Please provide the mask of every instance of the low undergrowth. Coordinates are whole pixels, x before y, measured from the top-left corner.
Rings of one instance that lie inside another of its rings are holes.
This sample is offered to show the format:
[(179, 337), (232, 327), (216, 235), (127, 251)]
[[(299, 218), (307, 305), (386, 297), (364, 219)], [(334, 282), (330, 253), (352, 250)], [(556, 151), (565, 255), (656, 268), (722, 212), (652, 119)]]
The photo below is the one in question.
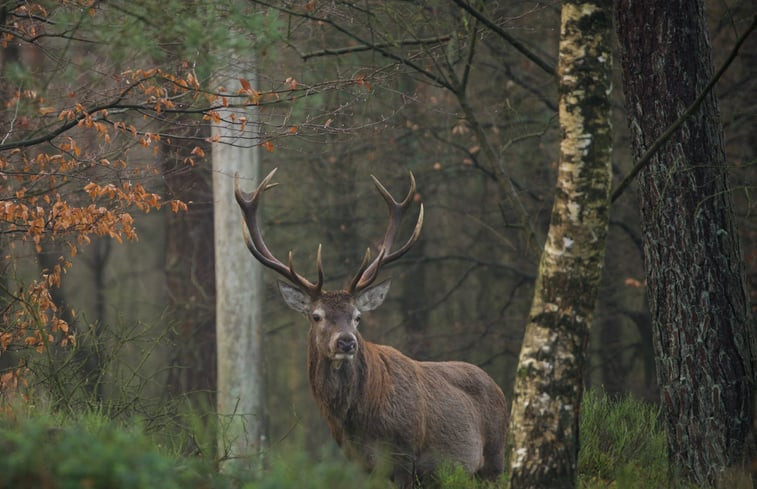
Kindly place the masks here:
[[(232, 489), (340, 488), (385, 489), (392, 487), (384, 477), (367, 475), (340, 456), (324, 456), (321, 462), (298, 448), (273, 448), (266, 454), (264, 471), (218, 475), (216, 462), (206, 456), (186, 455), (181, 443), (166, 443), (167, 434), (147, 431), (139, 420), (115, 421), (102, 414), (86, 414), (75, 419), (47, 413), (18, 414), (24, 410), (5, 409), (0, 417), (0, 478), (0, 489), (78, 489), (82, 488), (137, 489), (159, 487), (169, 489)], [(682, 487), (671, 480), (666, 461), (664, 434), (656, 407), (628, 397), (612, 399), (599, 390), (585, 393), (580, 427), (581, 441), (578, 487), (588, 489), (612, 487), (619, 488)], [(438, 483), (442, 489), (487, 489), (506, 486), (506, 477), (496, 483), (471, 480), (461, 469), (445, 468), (439, 472)]]
[(88, 415), (72, 422), (59, 419), (49, 415), (44, 415), (12, 420), (0, 419), (0, 450), (4, 455), (0, 460), (0, 489), (25, 489), (40, 488), (51, 489), (98, 488), (127, 489), (158, 488), (173, 489), (222, 487), (209, 464), (198, 458), (173, 456), (155, 444), (153, 439), (146, 435), (138, 422), (128, 426), (115, 423), (100, 415)]
[(579, 488), (655, 488), (670, 487), (671, 483), (668, 469), (664, 429), (659, 418), (659, 408), (628, 396), (613, 400), (601, 390), (588, 390), (583, 397), (579, 430), (581, 443), (578, 460), (579, 478)]

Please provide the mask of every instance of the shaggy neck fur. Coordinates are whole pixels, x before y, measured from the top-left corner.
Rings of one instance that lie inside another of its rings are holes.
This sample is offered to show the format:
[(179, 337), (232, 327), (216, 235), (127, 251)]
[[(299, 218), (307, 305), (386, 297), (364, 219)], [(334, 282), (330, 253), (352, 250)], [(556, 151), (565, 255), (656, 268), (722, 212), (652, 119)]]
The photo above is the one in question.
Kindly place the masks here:
[(357, 333), (358, 348), (353, 360), (343, 361), (339, 369), (335, 368), (331, 359), (321, 356), (316, 348), (312, 333), (308, 350), (308, 370), (312, 393), (322, 413), (327, 420), (333, 432), (346, 429), (371, 412), (377, 412), (391, 388), (391, 380), (375, 345), (365, 340)]

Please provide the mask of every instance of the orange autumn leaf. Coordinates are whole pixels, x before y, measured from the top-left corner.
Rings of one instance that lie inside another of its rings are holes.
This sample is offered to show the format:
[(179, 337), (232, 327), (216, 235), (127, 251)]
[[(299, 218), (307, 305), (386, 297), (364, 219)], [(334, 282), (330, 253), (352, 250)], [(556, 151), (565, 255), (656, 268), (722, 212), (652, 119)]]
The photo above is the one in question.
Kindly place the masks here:
[(631, 277), (629, 277), (625, 279), (624, 284), (628, 286), (636, 288), (640, 288), (644, 286), (643, 282)]
[(290, 90), (296, 90), (298, 86), (298, 81), (292, 77), (288, 77), (285, 81), (285, 82), (289, 87)]

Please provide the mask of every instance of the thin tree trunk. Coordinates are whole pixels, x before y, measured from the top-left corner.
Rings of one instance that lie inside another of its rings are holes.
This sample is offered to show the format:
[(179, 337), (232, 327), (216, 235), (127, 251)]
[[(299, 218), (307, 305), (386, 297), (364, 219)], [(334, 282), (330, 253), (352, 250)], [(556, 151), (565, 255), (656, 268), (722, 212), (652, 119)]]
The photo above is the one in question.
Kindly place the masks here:
[(92, 243), (91, 260), (88, 264), (91, 271), (94, 290), (94, 317), (90, 325), (86, 344), (80, 344), (77, 352), (77, 356), (81, 350), (83, 375), (86, 379), (85, 387), (92, 393), (94, 401), (101, 402), (105, 400), (105, 386), (103, 381), (105, 366), (105, 357), (103, 349), (104, 335), (108, 323), (106, 310), (107, 302), (107, 288), (106, 273), (112, 250), (112, 240), (108, 237), (98, 237)]
[[(738, 234), (727, 177), (722, 130), (716, 96), (710, 93), (699, 108), (639, 174), (643, 243), (656, 361), (671, 464), (685, 478), (697, 484), (715, 485), (725, 469), (752, 455), (749, 438), (753, 426), (754, 392), (754, 326), (751, 322)], [(626, 104), (637, 157), (667, 128), (702, 91), (713, 74), (711, 53), (701, 0), (678, 0), (663, 2), (651, 0), (621, 0), (618, 5), (618, 33), (621, 46)]]
[[(241, 213), (234, 199), (233, 179), (236, 172), (245, 186), (253, 187), (259, 178), (258, 129), (254, 111), (236, 110), (236, 123), (232, 122), (232, 109), (219, 110), (222, 122), (212, 127), (213, 137), (220, 137), (220, 142), (214, 145), (212, 150), (216, 287), (216, 324), (218, 352), (218, 377), (217, 410), (219, 418), (218, 444), (223, 470), (232, 471), (258, 467), (258, 461), (264, 442), (264, 390), (261, 305), (262, 299), (260, 266), (249, 253), (243, 241)], [(246, 79), (253, 87), (257, 84), (254, 74), (242, 68), (239, 58), (227, 57), (228, 69), (216, 79), (230, 91), (239, 84), (239, 79)], [(243, 114), (249, 120), (244, 131), (238, 121)]]
[(170, 395), (186, 395), (201, 406), (213, 405), (215, 400), (216, 380), (216, 350), (215, 313), (215, 279), (213, 253), (213, 214), (211, 180), (211, 172), (206, 163), (190, 167), (184, 160), (198, 143), (208, 152), (209, 145), (196, 142), (208, 137), (209, 125), (204, 125), (185, 132), (195, 138), (163, 143), (163, 168), (164, 180), (171, 197), (189, 203), (187, 212), (178, 214), (166, 214), (165, 264), (166, 284), (171, 315), (176, 322), (176, 334), (166, 386), (166, 393)]
[(533, 301), (520, 355), (514, 389), (510, 434), (511, 487), (516, 488), (573, 488), (576, 482), (579, 408), (583, 389), (583, 372), (587, 355), (589, 332), (604, 260), (605, 245), (609, 222), (609, 200), (611, 177), (611, 138), (610, 115), (612, 1), (563, 1), (559, 54), (559, 114), (562, 137), (557, 186), (549, 230), (540, 263)]

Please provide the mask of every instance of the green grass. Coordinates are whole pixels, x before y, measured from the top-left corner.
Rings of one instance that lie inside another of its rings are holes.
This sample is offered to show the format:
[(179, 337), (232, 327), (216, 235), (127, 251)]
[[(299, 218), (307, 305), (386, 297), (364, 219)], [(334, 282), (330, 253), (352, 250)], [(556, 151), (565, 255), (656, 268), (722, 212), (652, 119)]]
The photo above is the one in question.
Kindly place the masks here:
[(499, 480), (493, 482), (478, 480), (469, 476), (462, 467), (458, 466), (453, 467), (449, 466), (443, 466), (438, 472), (437, 477), (441, 489), (493, 489), (506, 487), (507, 479), (506, 473), (502, 475)]
[(602, 390), (588, 390), (583, 397), (579, 432), (581, 445), (578, 459), (579, 487), (586, 488), (612, 487), (621, 488), (669, 487), (669, 477), (664, 430), (659, 417), (659, 409), (652, 405), (630, 397), (611, 399)]
[[(137, 489), (158, 487), (169, 489), (285, 489), (289, 488), (326, 489), (386, 489), (392, 487), (383, 476), (366, 474), (339, 455), (325, 454), (319, 462), (299, 447), (277, 447), (266, 453), (263, 474), (250, 472), (219, 476), (208, 448), (200, 451), (206, 457), (182, 455), (187, 446), (170, 433), (155, 432), (137, 421), (114, 421), (102, 413), (83, 415), (77, 419), (17, 408), (0, 417), (0, 489), (69, 489), (79, 488)], [(579, 487), (587, 489), (612, 487), (620, 488), (683, 487), (669, 481), (664, 435), (657, 408), (629, 397), (611, 399), (601, 391), (591, 390), (584, 395), (580, 428), (581, 448), (579, 455)], [(506, 486), (506, 478), (495, 484), (470, 479), (460, 468), (440, 469), (438, 480), (440, 489), (490, 489)], [(212, 447), (214, 442), (208, 440), (205, 444)], [(186, 436), (186, 429), (178, 437)]]
[(294, 449), (276, 451), (270, 454), (267, 468), (262, 476), (258, 478), (254, 478), (243, 485), (243, 489), (298, 489), (302, 488), (325, 489), (331, 488), (336, 489), (395, 489), (384, 476), (366, 474), (356, 465), (350, 463), (343, 459), (333, 459), (327, 462), (317, 462), (302, 450), (295, 447)]

